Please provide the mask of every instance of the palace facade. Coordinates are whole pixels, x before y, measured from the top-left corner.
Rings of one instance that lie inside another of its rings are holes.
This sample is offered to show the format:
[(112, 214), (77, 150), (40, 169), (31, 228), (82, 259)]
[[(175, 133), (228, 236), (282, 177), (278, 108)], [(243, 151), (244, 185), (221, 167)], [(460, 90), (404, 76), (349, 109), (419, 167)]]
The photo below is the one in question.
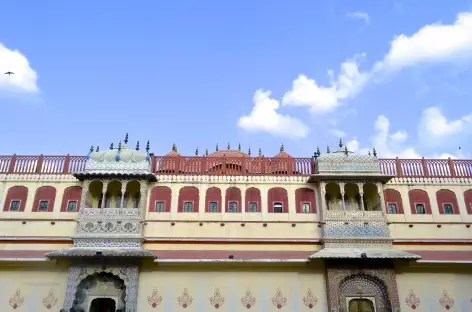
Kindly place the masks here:
[(240, 147), (226, 149), (189, 157), (178, 154), (176, 146), (164, 157), (150, 153), (149, 143), (143, 148), (129, 146), (127, 134), (125, 140), (105, 150), (91, 148), (87, 156), (0, 156), (0, 288), (0, 311), (40, 311), (131, 312), (171, 311), (327, 311), (331, 312), (472, 311), (472, 160), (430, 159), (378, 159), (375, 150), (365, 156), (352, 153), (341, 142), (334, 151), (316, 152), (313, 157), (294, 158), (281, 147), (280, 153), (272, 157), (242, 152)]

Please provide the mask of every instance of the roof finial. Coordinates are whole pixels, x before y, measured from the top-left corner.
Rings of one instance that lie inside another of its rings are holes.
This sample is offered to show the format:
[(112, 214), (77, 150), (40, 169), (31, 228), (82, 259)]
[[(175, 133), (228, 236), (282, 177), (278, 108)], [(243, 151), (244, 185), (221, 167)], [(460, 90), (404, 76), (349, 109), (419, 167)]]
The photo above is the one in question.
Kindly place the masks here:
[(126, 133), (124, 141), (125, 144), (129, 143), (128, 142), (128, 133)]
[(321, 155), (320, 149), (318, 146), (317, 149), (316, 153), (318, 157)]
[(344, 150), (345, 155), (348, 155), (348, 151), (349, 152), (346, 144)]
[(343, 147), (343, 143), (342, 138), (340, 138), (339, 143), (339, 147), (342, 148)]
[(150, 142), (148, 139), (146, 146), (146, 152), (149, 153), (150, 147)]
[(369, 149), (368, 154), (370, 157), (371, 155), (371, 153)]
[(177, 149), (177, 147), (175, 143), (174, 142), (172, 146), (172, 151), (175, 152), (179, 151)]
[(258, 152), (259, 156), (262, 156), (262, 150), (260, 147)]
[(97, 152), (99, 152), (100, 149), (99, 146), (97, 146), (96, 151)]
[(227, 150), (230, 150), (230, 142), (228, 142), (227, 146)]
[(136, 148), (135, 147), (136, 151), (139, 151), (140, 147), (139, 145), (139, 141), (137, 141)]
[(330, 148), (331, 147), (327, 146), (327, 153), (330, 153)]
[(282, 142), (280, 149), (281, 154), (283, 151), (284, 153), (284, 145)]
[(205, 155), (208, 156), (209, 152), (208, 153), (208, 148), (206, 148), (205, 151)]
[(93, 144), (90, 148), (89, 152), (92, 153), (94, 151), (94, 147)]
[(112, 142), (110, 145), (110, 150), (113, 150), (114, 149), (114, 145)]
[(195, 156), (198, 156), (199, 154), (199, 152), (198, 145), (195, 152)]
[(121, 151), (122, 146), (121, 141), (120, 139), (118, 146), (118, 150)]
[(219, 147), (217, 142), (216, 147), (216, 151), (219, 151)]
[(251, 148), (249, 147), (248, 151), (248, 155), (251, 156)]
[(241, 144), (239, 142), (238, 147), (238, 151), (241, 151)]
[(373, 156), (376, 157), (377, 157), (377, 153), (375, 148), (373, 148)]

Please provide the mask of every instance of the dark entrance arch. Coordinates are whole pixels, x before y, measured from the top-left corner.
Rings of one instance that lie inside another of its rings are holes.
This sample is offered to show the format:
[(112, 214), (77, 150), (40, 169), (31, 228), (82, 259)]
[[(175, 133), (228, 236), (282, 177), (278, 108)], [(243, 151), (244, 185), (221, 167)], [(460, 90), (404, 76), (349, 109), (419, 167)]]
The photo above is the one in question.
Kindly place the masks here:
[(123, 280), (119, 277), (109, 272), (98, 272), (87, 276), (81, 280), (77, 287), (72, 308), (81, 311), (80, 309), (89, 312), (114, 312), (118, 309), (124, 309), (126, 305), (126, 287)]
[(110, 298), (96, 298), (92, 300), (90, 307), (89, 312), (115, 312), (116, 310), (116, 305), (115, 300), (114, 300)]

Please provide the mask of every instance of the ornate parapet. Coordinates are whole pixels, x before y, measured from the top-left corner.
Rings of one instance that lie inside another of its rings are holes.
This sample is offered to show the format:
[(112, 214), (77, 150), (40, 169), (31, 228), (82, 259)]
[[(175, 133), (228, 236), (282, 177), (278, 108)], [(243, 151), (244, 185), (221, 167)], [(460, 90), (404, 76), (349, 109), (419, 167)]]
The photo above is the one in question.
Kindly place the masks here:
[(344, 221), (359, 220), (366, 221), (375, 220), (382, 221), (386, 221), (383, 211), (327, 211), (324, 219), (327, 221), (330, 220), (336, 221), (340, 220)]
[(392, 241), (387, 221), (382, 211), (327, 211), (324, 219), (323, 236), (323, 240), (325, 247), (347, 247), (351, 246), (374, 247), (377, 245), (382, 247), (391, 246)]
[(143, 234), (142, 217), (138, 208), (107, 208), (103, 209), (97, 208), (83, 208), (80, 212), (77, 221), (78, 223), (76, 233), (74, 237), (74, 247), (100, 248), (115, 247), (141, 247), (143, 238)]

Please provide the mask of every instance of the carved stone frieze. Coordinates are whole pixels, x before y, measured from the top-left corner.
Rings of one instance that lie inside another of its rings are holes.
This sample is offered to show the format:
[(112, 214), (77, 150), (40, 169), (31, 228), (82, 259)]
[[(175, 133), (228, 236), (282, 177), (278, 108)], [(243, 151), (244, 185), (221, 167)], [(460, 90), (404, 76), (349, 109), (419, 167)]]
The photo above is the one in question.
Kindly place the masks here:
[(138, 248), (142, 246), (143, 239), (134, 237), (128, 238), (120, 236), (116, 237), (74, 237), (74, 247), (81, 248), (129, 248), (133, 247), (134, 248)]

